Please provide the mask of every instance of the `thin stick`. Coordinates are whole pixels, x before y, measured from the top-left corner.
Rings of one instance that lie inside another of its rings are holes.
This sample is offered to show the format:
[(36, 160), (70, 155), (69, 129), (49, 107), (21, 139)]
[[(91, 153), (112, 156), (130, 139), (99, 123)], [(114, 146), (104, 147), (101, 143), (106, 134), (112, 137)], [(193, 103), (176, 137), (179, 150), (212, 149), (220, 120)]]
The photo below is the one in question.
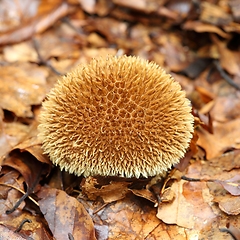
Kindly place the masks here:
[[(2, 183), (0, 183), (0, 185), (9, 187), (14, 189), (20, 192), (24, 195), (27, 193), (13, 185)], [(38, 206), (39, 206), (38, 202), (31, 197), (32, 196), (27, 196), (30, 200)]]
[(101, 210), (110, 203), (104, 203), (102, 206), (93, 212), (93, 215), (97, 213)]
[(20, 223), (19, 227), (13, 232), (19, 232), (22, 228), (25, 223), (28, 222), (28, 223), (32, 223), (33, 222), (29, 219), (25, 219)]
[(44, 65), (47, 67), (56, 74), (60, 76), (60, 75), (64, 75), (62, 74), (58, 71), (47, 61), (43, 58), (39, 51), (39, 45), (36, 39), (33, 39), (33, 46), (37, 54), (39, 60), (39, 64)]
[(211, 179), (205, 179), (195, 178), (191, 178), (184, 176), (182, 176), (181, 179), (184, 180), (191, 182), (214, 182), (217, 180)]
[(240, 86), (234, 82), (230, 76), (224, 71), (219, 63), (220, 62), (216, 60), (212, 62), (214, 63), (214, 64), (217, 69), (222, 77), (227, 81), (230, 85), (238, 90), (240, 90)]

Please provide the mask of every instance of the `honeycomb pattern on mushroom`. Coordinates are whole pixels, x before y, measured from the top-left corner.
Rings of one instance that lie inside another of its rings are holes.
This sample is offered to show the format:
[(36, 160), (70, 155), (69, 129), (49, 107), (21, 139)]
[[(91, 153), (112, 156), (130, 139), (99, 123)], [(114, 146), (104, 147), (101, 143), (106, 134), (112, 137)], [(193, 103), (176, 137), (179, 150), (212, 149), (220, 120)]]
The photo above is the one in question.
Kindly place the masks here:
[(157, 64), (131, 56), (109, 56), (105, 58), (93, 59), (90, 63), (81, 65), (58, 81), (55, 87), (51, 90), (43, 104), (43, 109), (40, 115), (39, 136), (43, 144), (44, 152), (49, 155), (52, 162), (69, 172), (78, 175), (91, 176), (95, 175), (129, 177), (147, 177), (165, 173), (174, 164), (178, 163), (185, 153), (192, 137), (194, 119), (191, 113), (190, 101), (185, 96), (185, 92), (181, 90), (181, 86)]

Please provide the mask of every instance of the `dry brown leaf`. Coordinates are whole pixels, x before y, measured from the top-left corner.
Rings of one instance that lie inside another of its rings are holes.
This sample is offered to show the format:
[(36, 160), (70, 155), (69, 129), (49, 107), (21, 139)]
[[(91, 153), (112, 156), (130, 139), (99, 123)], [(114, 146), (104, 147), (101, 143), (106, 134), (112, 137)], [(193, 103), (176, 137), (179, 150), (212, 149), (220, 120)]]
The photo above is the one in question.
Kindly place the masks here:
[[(152, 45), (150, 36), (149, 35), (151, 30), (145, 28), (144, 25), (140, 24), (138, 24), (134, 26), (133, 25), (130, 35), (131, 44), (135, 46), (133, 47), (136, 49), (143, 47), (146, 47), (146, 45), (149, 50), (151, 46)], [(157, 36), (161, 34), (159, 34), (157, 29), (152, 30), (152, 31), (156, 32), (156, 34)], [(160, 39), (164, 38), (163, 36), (159, 36), (159, 38), (155, 37), (159, 40), (157, 41), (161, 41)]]
[[(3, 110), (0, 107), (0, 166), (2, 165), (1, 161), (1, 157), (5, 154), (11, 149), (11, 145), (9, 141), (8, 137), (5, 131), (4, 124), (3, 120), (4, 116)], [(0, 169), (1, 171), (1, 167)]]
[(120, 240), (133, 239), (146, 239), (153, 230), (161, 224), (160, 220), (156, 218), (155, 213), (156, 215), (156, 209), (149, 206), (146, 201), (141, 201), (143, 200), (132, 195), (131, 197), (128, 197), (114, 203), (110, 204), (106, 207), (105, 207), (103, 211), (97, 213), (101, 220), (107, 224), (109, 233), (107, 239), (112, 240), (116, 239)]
[(10, 145), (10, 146), (9, 150), (5, 144), (6, 148), (7, 152), (8, 152), (13, 149), (14, 145), (15, 146), (25, 138), (29, 133), (31, 126), (17, 121), (13, 122), (4, 122), (4, 132)]
[(16, 233), (12, 230), (11, 230), (3, 225), (1, 223), (0, 226), (0, 239), (1, 239), (5, 240), (3, 239), (19, 240), (23, 240), (26, 239), (22, 237), (17, 233)]
[(235, 148), (238, 149), (240, 148), (240, 130), (239, 126), (240, 122), (240, 119), (236, 119), (225, 123), (213, 122), (213, 134), (210, 133), (203, 129), (202, 128), (197, 131), (199, 138), (197, 144), (203, 148), (206, 151), (207, 159), (215, 158), (215, 157), (219, 156), (228, 150)]
[(178, 72), (182, 70), (193, 60), (191, 54), (191, 52), (186, 53), (186, 49), (185, 49), (180, 40), (182, 36), (178, 33), (172, 33), (174, 34), (169, 34), (165, 36), (161, 36), (162, 42), (161, 52), (163, 53), (165, 60), (165, 62), (169, 70), (169, 71)]
[(120, 22), (112, 18), (106, 18), (108, 17), (100, 19), (97, 21), (90, 21), (88, 26), (86, 27), (90, 28), (94, 28), (94, 30), (102, 34), (108, 41), (109, 42), (122, 41), (122, 39), (126, 39), (127, 34), (127, 30), (128, 24), (124, 22)]
[[(66, 28), (62, 29), (57, 33), (51, 31), (47, 31), (44, 33), (35, 37), (34, 41), (38, 51), (42, 59), (46, 61), (50, 59), (57, 58), (58, 57), (58, 62), (62, 62), (59, 59), (63, 60), (66, 59), (71, 59), (73, 62), (73, 59), (79, 57), (80, 55), (79, 48), (74, 42), (70, 44), (69, 45), (69, 41), (73, 41), (74, 35), (69, 34), (70, 36), (66, 35), (68, 30)], [(75, 35), (77, 34), (76, 32)]]
[(239, 57), (238, 59), (239, 52), (238, 51), (236, 52), (229, 50), (227, 46), (227, 42), (225, 41), (220, 41), (216, 36), (212, 35), (211, 36), (211, 37), (213, 41), (216, 45), (219, 52), (220, 60), (220, 61), (222, 68), (229, 72), (231, 74), (236, 75), (240, 75)]
[(154, 1), (150, 2), (149, 2), (146, 0), (141, 0), (136, 3), (136, 1), (132, 0), (114, 0), (113, 2), (118, 5), (123, 6), (129, 8), (146, 12), (151, 12), (155, 10), (156, 10), (156, 6), (157, 2), (155, 4)]
[(105, 40), (105, 39), (100, 36), (100, 35), (96, 33), (92, 33), (88, 36), (87, 40), (90, 45), (96, 47), (107, 47), (108, 45), (108, 44)]
[(231, 9), (234, 19), (239, 22), (240, 18), (240, 13), (239, 8), (240, 10), (240, 4), (238, 0), (230, 0), (229, 2), (229, 6)]
[[(39, 33), (44, 31), (51, 26), (59, 19), (65, 16), (71, 12), (72, 12), (72, 8), (71, 7), (67, 2), (63, 1), (64, 2), (60, 2), (57, 6), (53, 5), (53, 8), (32, 18), (28, 19), (29, 20), (24, 23), (11, 30), (0, 34), (0, 45), (9, 44), (20, 42), (29, 38), (33, 36), (34, 34)], [(50, 6), (49, 3), (48, 6)]]
[(32, 43), (28, 41), (26, 42), (24, 42), (10, 46), (6, 46), (3, 50), (3, 56), (6, 61), (10, 63), (13, 63), (17, 61), (20, 62), (38, 62), (38, 57), (37, 53), (32, 45)]
[(219, 203), (219, 207), (221, 210), (229, 215), (239, 215), (240, 213), (240, 199), (239, 197), (235, 197), (231, 196), (233, 197), (228, 196), (230, 197), (225, 197), (225, 198), (218, 202)]
[(96, 197), (101, 197), (105, 203), (108, 203), (116, 201), (124, 198), (128, 192), (128, 187), (130, 183), (128, 182), (111, 182), (107, 185), (104, 185), (100, 187), (96, 185), (98, 185), (97, 179), (92, 177), (87, 177), (82, 185), (82, 189), (83, 193), (87, 195), (90, 200), (95, 200), (98, 198)]
[(223, 154), (222, 156), (211, 159), (210, 160), (194, 161), (189, 166), (186, 173), (186, 177), (196, 179), (200, 179), (204, 182), (208, 182), (209, 183), (208, 184), (212, 184), (211, 182), (214, 182), (214, 186), (218, 186), (221, 190), (227, 191), (219, 184), (215, 183), (216, 180), (225, 181), (223, 180), (229, 179), (239, 174), (240, 161), (239, 160), (240, 156), (239, 154), (239, 150), (235, 150), (235, 151)]
[(161, 196), (161, 202), (164, 203), (168, 203), (173, 201), (175, 197), (175, 193), (170, 189), (172, 188), (168, 188), (166, 189), (165, 189)]
[[(212, 208), (213, 206), (212, 202), (217, 202), (220, 209), (230, 215), (235, 215), (239, 214), (239, 210), (240, 198), (237, 196), (233, 196), (229, 193), (223, 188), (222, 184), (218, 184), (224, 181), (224, 186), (229, 182), (235, 185), (229, 190), (236, 192), (236, 187), (237, 187), (234, 182), (238, 182), (239, 170), (240, 163), (239, 159), (240, 155), (239, 154), (239, 150), (233, 152), (227, 153), (220, 157), (203, 162), (197, 161), (191, 165), (188, 169), (187, 176), (191, 178), (203, 179), (202, 181), (207, 183), (208, 188), (212, 197), (208, 202)], [(195, 190), (193, 194), (195, 197)], [(214, 212), (216, 215), (216, 208)], [(209, 183), (208, 178), (210, 181)]]
[(229, 215), (236, 215), (240, 214), (240, 200), (239, 196), (233, 196), (226, 191), (220, 184), (212, 183), (208, 183), (209, 190), (213, 197), (213, 202), (214, 202), (218, 203), (218, 207), (224, 212)]
[(240, 195), (240, 175), (238, 174), (239, 175), (235, 175), (233, 178), (225, 180), (225, 181), (216, 180), (215, 182), (216, 182), (222, 185), (224, 188), (225, 189), (231, 194), (235, 196), (236, 196)]
[(23, 185), (24, 179), (14, 170), (10, 170), (3, 167), (1, 174), (6, 174), (0, 178), (0, 197), (1, 195), (0, 202), (0, 221), (3, 222), (3, 220), (6, 224), (6, 218), (9, 216), (12, 220), (12, 218), (17, 216), (25, 206), (25, 202), (24, 201), (20, 204), (16, 210), (16, 211), (9, 215), (6, 214), (6, 211), (12, 209), (16, 203), (22, 196), (23, 194), (18, 190), (16, 189), (24, 190), (24, 186)]
[(192, 183), (186, 182), (181, 180), (180, 182), (174, 182), (171, 189), (175, 194), (175, 198), (172, 202), (168, 203), (163, 203), (159, 205), (158, 210), (157, 217), (163, 221), (168, 224), (176, 224), (179, 226), (192, 229), (203, 229), (209, 227), (216, 220), (216, 216), (209, 205), (209, 203), (207, 203), (211, 201), (211, 196), (209, 192), (205, 183)]
[(42, 188), (38, 195), (41, 200), (39, 201), (40, 211), (44, 214), (45, 218), (54, 237), (59, 240), (69, 240), (70, 234), (74, 239), (85, 240), (92, 240), (96, 239), (95, 234), (94, 226), (91, 218), (87, 212), (82, 205), (74, 198), (68, 195), (63, 191), (55, 189)]
[(0, 32), (6, 31), (13, 28), (14, 27), (18, 26), (22, 21), (35, 15), (37, 12), (39, 2), (38, 1), (26, 0), (17, 0), (15, 1), (1, 1), (0, 4), (0, 23), (1, 21), (0, 28)]
[(135, 195), (141, 197), (150, 201), (156, 204), (157, 202), (156, 196), (151, 191), (147, 189), (128, 189)]
[(49, 171), (49, 166), (41, 162), (37, 161), (35, 157), (29, 153), (27, 152), (21, 152), (17, 150), (13, 150), (15, 151), (10, 152), (3, 162), (2, 166), (7, 166), (12, 168), (20, 172), (23, 177), (28, 188), (28, 193), (32, 193), (37, 186), (40, 180), (42, 175), (46, 175)]
[(0, 68), (1, 81), (0, 82), (0, 96), (1, 94), (0, 105), (4, 110), (12, 111), (16, 116), (23, 117), (34, 117), (31, 109), (31, 105), (40, 105), (47, 91), (46, 86), (46, 78), (48, 73), (45, 69), (35, 65), (31, 64), (23, 64), (21, 65), (4, 66)]
[(179, 0), (176, 0), (172, 1), (165, 1), (166, 3), (165, 7), (173, 12), (178, 14), (178, 19), (180, 14), (181, 18), (185, 18), (185, 17), (189, 16), (191, 10), (193, 6), (192, 7), (193, 3), (192, 2), (188, 0), (184, 0), (178, 1)]
[(48, 164), (50, 167), (52, 164), (48, 157), (44, 154), (43, 155), (43, 151), (41, 147), (41, 141), (37, 138), (38, 130), (37, 131), (38, 122), (36, 121), (34, 122), (33, 122), (29, 131), (27, 135), (23, 138), (21, 142), (16, 145), (12, 148), (12, 152), (14, 150), (20, 150), (20, 152), (28, 152), (33, 156), (39, 161), (42, 163)]
[[(194, 131), (193, 136), (191, 140), (189, 148), (187, 152), (183, 158), (179, 160), (181, 161), (173, 167), (175, 167), (177, 169), (182, 172), (188, 167), (189, 163), (189, 162), (194, 155), (197, 154), (198, 150), (197, 146), (197, 142), (198, 138), (197, 131)], [(195, 117), (195, 129), (197, 125), (200, 124), (200, 120), (199, 119)]]
[(190, 230), (191, 229), (185, 229), (176, 225), (171, 225), (159, 224), (158, 227), (156, 227), (146, 239), (147, 240), (180, 240), (195, 239), (197, 235), (198, 236), (200, 235), (199, 230), (194, 229)]
[(226, 25), (230, 23), (233, 20), (231, 15), (226, 12), (223, 8), (215, 4), (203, 1), (201, 5), (202, 8), (201, 9), (200, 20), (204, 22), (207, 22), (214, 25)]
[(91, 14), (95, 13), (96, 1), (97, 0), (79, 0), (80, 4), (84, 11), (89, 12), (87, 13)]
[(214, 94), (208, 90), (200, 86), (198, 86), (197, 85), (196, 90), (199, 94), (200, 97), (205, 104), (210, 102), (215, 99), (216, 95), (215, 97), (215, 94)]
[(215, 33), (222, 37), (227, 39), (228, 37), (229, 39), (230, 35), (226, 33), (219, 28), (213, 25), (205, 23), (203, 23), (199, 21), (188, 21), (184, 24), (183, 29), (186, 30), (192, 30), (198, 32), (204, 32)]
[(18, 178), (19, 178), (20, 173), (19, 172), (15, 170), (11, 170), (3, 168), (1, 171), (2, 176), (0, 178), (0, 195), (1, 199), (5, 199), (7, 198), (7, 194), (10, 188), (5, 185), (4, 184), (14, 185), (14, 183), (16, 183)]
[(240, 96), (237, 92), (236, 94), (230, 94), (226, 96), (220, 96), (215, 99), (215, 102), (213, 107), (210, 112), (210, 113), (212, 117), (215, 121), (224, 122), (235, 119), (240, 118)]
[[(236, 173), (240, 167), (240, 150), (233, 150), (235, 151), (228, 152), (218, 157), (210, 159), (203, 164), (202, 165), (201, 171), (201, 175), (205, 176), (209, 176), (213, 179), (224, 180), (228, 179), (234, 176), (235, 173), (231, 174), (231, 173), (235, 168)], [(198, 163), (194, 163), (195, 166)]]
[[(18, 232), (20, 236), (24, 237), (24, 239), (45, 240), (53, 240), (53, 238), (48, 228), (45, 224), (43, 217), (35, 214), (31, 214), (30, 212), (26, 211), (16, 211), (13, 213), (8, 215), (4, 215), (4, 216), (0, 218), (0, 221), (3, 222), (6, 227), (15, 232), (21, 225), (23, 223), (21, 230), (19, 231)], [(10, 238), (5, 238), (8, 239)]]

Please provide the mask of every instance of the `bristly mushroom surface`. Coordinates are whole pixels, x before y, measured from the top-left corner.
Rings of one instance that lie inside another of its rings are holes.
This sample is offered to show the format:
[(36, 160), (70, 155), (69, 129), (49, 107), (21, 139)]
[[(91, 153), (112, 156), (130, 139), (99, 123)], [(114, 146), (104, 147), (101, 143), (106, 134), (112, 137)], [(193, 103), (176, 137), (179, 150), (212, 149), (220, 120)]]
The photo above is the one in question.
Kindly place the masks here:
[(185, 96), (185, 92), (181, 90), (181, 86), (157, 64), (136, 57), (128, 56), (115, 57), (110, 56), (106, 58), (93, 59), (89, 64), (82, 64), (61, 79), (48, 95), (40, 115), (39, 135), (45, 153), (48, 154), (53, 163), (60, 166), (60, 168), (77, 175), (92, 176), (98, 175), (105, 176), (136, 177), (147, 177), (165, 173), (174, 164), (178, 163), (185, 153), (192, 137), (194, 119), (191, 113), (190, 101)]

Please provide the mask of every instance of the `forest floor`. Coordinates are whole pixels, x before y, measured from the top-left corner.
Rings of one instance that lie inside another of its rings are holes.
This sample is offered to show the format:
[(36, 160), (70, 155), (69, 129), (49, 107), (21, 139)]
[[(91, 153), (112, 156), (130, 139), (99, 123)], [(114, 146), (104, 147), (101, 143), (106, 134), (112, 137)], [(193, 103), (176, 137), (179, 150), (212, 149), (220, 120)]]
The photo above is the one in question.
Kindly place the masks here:
[[(35, 0), (17, 0), (15, 1), (0, 1), (0, 170), (0, 239), (53, 239), (62, 240), (97, 239), (101, 240), (110, 239), (159, 239), (167, 240), (174, 239), (216, 239), (221, 240), (240, 239), (240, 61), (240, 2), (236, 0), (208, 0), (204, 1), (176, 0), (137, 0), (71, 0), (65, 1)], [(37, 135), (38, 118), (43, 100), (58, 79), (79, 64), (87, 63), (94, 57), (124, 54), (137, 56), (158, 63), (181, 84), (191, 102), (195, 119), (195, 131), (193, 140), (189, 151), (174, 170), (170, 171), (163, 187), (161, 181), (150, 187), (148, 179), (83, 178), (62, 172), (50, 162), (48, 156), (44, 155)]]

